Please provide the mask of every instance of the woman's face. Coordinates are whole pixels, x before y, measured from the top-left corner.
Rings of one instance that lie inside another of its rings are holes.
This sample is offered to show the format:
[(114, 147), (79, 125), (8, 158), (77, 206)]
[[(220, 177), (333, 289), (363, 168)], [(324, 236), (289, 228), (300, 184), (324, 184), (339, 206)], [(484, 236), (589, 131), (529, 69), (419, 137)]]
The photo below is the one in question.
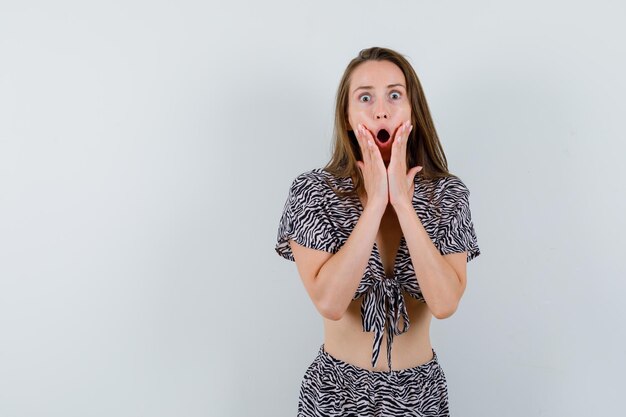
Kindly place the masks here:
[(384, 162), (388, 165), (391, 155), (391, 147), (397, 129), (406, 121), (411, 119), (411, 107), (408, 99), (404, 74), (397, 65), (388, 61), (366, 61), (353, 70), (350, 81), (348, 103), (348, 121), (351, 129), (355, 131), (360, 123), (370, 131), (380, 151)]

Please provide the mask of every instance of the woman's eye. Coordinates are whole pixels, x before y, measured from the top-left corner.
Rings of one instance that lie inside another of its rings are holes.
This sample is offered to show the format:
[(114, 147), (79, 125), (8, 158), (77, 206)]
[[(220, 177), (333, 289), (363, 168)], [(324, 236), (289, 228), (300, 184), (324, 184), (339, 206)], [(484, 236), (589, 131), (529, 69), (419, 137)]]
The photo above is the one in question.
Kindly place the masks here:
[(372, 98), (368, 95), (366, 94), (359, 96), (359, 100), (362, 102), (369, 102), (371, 99)]
[(400, 93), (398, 92), (392, 92), (390, 95), (390, 97), (394, 100), (396, 100), (400, 98)]

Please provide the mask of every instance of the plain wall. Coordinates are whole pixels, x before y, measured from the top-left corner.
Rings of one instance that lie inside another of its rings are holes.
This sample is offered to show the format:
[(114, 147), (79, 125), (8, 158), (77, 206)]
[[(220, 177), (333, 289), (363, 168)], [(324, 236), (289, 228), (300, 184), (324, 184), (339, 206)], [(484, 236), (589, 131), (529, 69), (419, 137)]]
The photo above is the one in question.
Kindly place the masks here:
[(461, 177), (470, 190), (471, 210), (482, 254), (468, 265), (468, 286), (457, 312), (446, 320), (432, 319), (431, 338), (447, 377), (452, 416), (578, 416), (619, 414), (626, 370), (624, 241), (626, 204), (623, 166), (626, 62), (623, 1), (536, 1), (360, 1), (328, 2), (74, 1), (0, 2), (0, 416), (295, 416), (301, 378), (323, 341), (322, 321), (302, 286), (295, 266), (274, 253), (278, 223), (291, 181), (301, 172), (324, 165), (329, 160), (335, 91), (345, 66), (363, 47), (386, 46), (406, 54), (419, 75), (452, 172)]

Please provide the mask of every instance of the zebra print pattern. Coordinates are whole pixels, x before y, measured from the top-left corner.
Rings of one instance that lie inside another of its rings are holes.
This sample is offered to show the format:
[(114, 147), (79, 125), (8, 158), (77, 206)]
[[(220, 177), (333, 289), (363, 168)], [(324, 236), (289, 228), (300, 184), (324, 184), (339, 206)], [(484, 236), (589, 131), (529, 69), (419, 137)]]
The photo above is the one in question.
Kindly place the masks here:
[[(324, 180), (337, 189), (352, 190), (354, 186), (351, 178), (337, 178), (320, 167), (301, 174), (292, 182), (279, 224), (275, 251), (287, 260), (295, 261), (288, 242), (291, 238), (305, 247), (335, 253), (344, 245), (364, 210), (357, 196), (341, 199), (335, 194)], [(372, 367), (377, 363), (385, 329), (388, 333), (387, 344), (387, 363), (391, 372), (391, 349), (394, 335), (400, 335), (409, 329), (410, 323), (402, 290), (417, 300), (425, 302), (418, 283), (404, 236), (402, 236), (394, 264), (393, 277), (386, 276), (377, 245), (373, 244), (373, 249), (362, 279), (353, 298), (364, 297), (361, 309), (363, 331), (374, 332), (372, 355)], [(430, 238), (441, 254), (457, 253), (467, 251), (468, 262), (480, 254), (469, 206), (469, 190), (458, 177), (447, 177), (427, 182), (416, 175), (412, 204)], [(402, 317), (404, 325), (399, 329), (399, 322)]]
[(340, 416), (344, 417), (381, 416), (389, 417), (428, 416), (449, 417), (449, 408), (447, 382), (444, 372), (439, 363), (437, 355), (433, 348), (433, 357), (430, 361), (412, 368), (389, 372), (371, 371), (353, 365), (338, 359), (325, 352), (323, 343), (316, 358), (306, 370), (300, 389), (297, 417), (327, 417)]

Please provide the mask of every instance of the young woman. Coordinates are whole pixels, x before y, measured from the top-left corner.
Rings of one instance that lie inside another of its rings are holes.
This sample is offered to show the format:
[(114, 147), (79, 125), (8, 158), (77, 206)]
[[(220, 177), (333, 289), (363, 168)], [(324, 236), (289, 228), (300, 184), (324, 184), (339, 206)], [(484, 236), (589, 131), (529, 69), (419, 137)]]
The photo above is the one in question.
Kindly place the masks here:
[(457, 308), (466, 286), (466, 263), (480, 254), (469, 206), (469, 190), (459, 178), (448, 172), (446, 159), (440, 143), (417, 75), (406, 59), (395, 51), (377, 47), (363, 50), (347, 66), (338, 89), (335, 120), (334, 149), (331, 161), (324, 167), (301, 173), (292, 183), (279, 225), (276, 252), (295, 263), (306, 290), (324, 321), (324, 342), (320, 347), (317, 356), (305, 372), (300, 391), (298, 416), (449, 416), (447, 383), (436, 353), (430, 344), (429, 328), (432, 316), (441, 319), (451, 316)]

